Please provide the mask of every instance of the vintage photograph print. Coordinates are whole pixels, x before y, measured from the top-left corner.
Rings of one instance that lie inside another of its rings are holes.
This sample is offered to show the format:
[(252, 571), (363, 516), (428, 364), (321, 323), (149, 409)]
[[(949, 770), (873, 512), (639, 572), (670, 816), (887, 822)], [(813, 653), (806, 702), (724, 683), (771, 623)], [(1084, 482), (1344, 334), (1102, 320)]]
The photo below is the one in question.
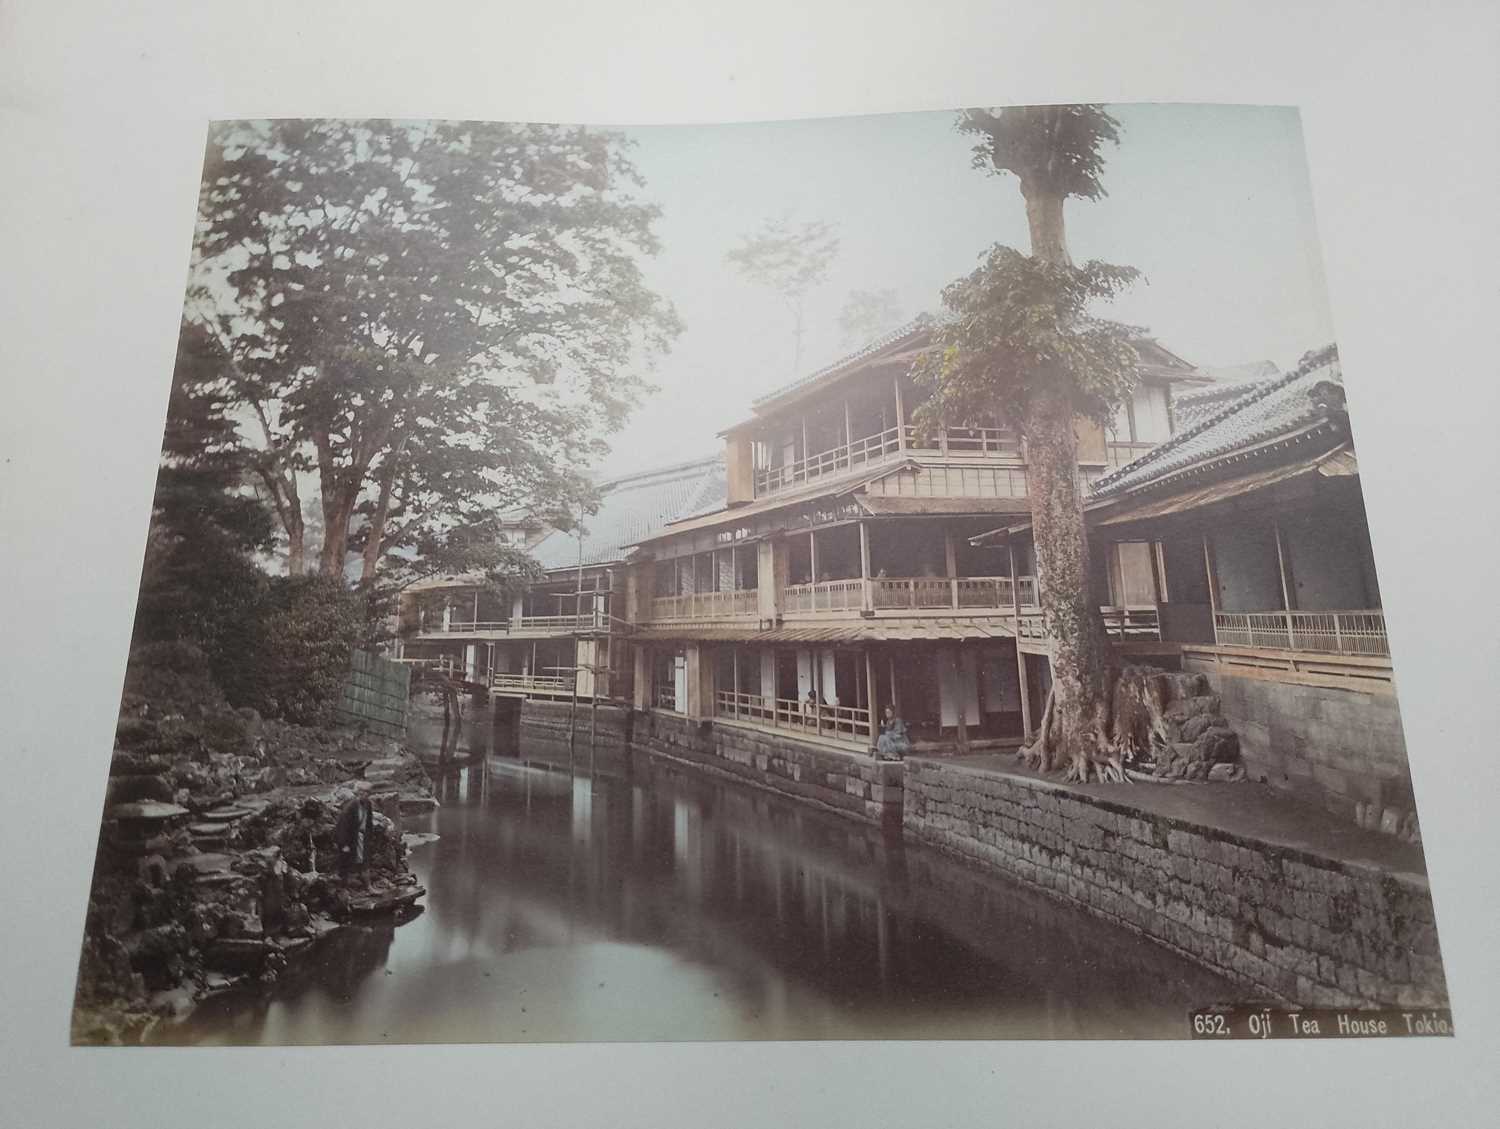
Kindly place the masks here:
[(1346, 390), (1358, 414), (1359, 374), (1342, 370), (1327, 302), (1299, 117), (1294, 108), (1087, 104), (706, 126), (605, 127), (459, 121), (233, 120), (210, 125), (164, 437), (81, 953), (72, 1028), (75, 1043), (169, 1045), (794, 1039), (1281, 1038), (1447, 1035), (1453, 1033)]

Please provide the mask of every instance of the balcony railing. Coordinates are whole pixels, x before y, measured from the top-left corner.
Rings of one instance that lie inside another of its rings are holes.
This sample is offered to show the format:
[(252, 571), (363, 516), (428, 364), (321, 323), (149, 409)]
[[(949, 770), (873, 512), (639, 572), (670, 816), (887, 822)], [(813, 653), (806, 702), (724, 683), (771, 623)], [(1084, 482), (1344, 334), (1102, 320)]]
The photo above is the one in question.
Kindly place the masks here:
[(860, 611), (865, 608), (865, 581), (857, 578), (787, 586), (783, 591), (783, 612), (788, 613), (816, 613)]
[(1382, 610), (1316, 612), (1300, 611), (1275, 611), (1240, 613), (1218, 612), (1214, 617), (1216, 642), (1221, 645), (1259, 647), (1351, 655), (1388, 656), (1390, 652)]
[(651, 608), (653, 620), (754, 616), (758, 611), (758, 591), (754, 589), (731, 591), (709, 592), (657, 597), (653, 599)]
[(755, 494), (760, 495), (772, 493), (851, 468), (876, 463), (899, 454), (902, 445), (900, 429), (894, 427), (792, 462), (757, 470), (755, 477)]
[(871, 717), (868, 708), (800, 702), (794, 699), (783, 699), (760, 695), (721, 690), (716, 693), (716, 716), (770, 726), (774, 728), (868, 744), (871, 738)]
[(963, 457), (999, 458), (1020, 461), (1020, 442), (1014, 430), (998, 428), (950, 428), (938, 431), (919, 443), (915, 427), (908, 425), (891, 428), (782, 465), (757, 469), (755, 476), (755, 492), (757, 496), (775, 493), (825, 476), (868, 465), (873, 465), (899, 455), (906, 449)]
[(522, 616), (503, 621), (451, 622), (445, 626), (438, 624), (423, 624), (418, 627), (418, 636), (443, 636), (459, 634), (567, 634), (579, 632), (600, 632), (628, 629), (630, 625), (624, 621), (598, 610), (574, 614)]
[(451, 620), (446, 625), (439, 623), (421, 623), (418, 630), (420, 634), (444, 634), (495, 633), (504, 633), (510, 630), (510, 621), (462, 621)]
[(911, 578), (876, 577), (870, 581), (873, 608), (880, 610), (934, 608), (950, 608), (954, 606), (954, 581), (948, 578), (933, 577)]
[(546, 696), (569, 695), (573, 692), (576, 675), (545, 675), (497, 674), (491, 678), (492, 689), (498, 692), (523, 693), (536, 694)]
[(675, 685), (671, 683), (657, 686), (654, 698), (654, 704), (656, 708), (677, 712), (678, 706)]
[(1009, 577), (878, 577), (866, 579), (845, 579), (787, 586), (783, 592), (782, 610), (784, 614), (809, 614), (863, 611), (940, 610), (994, 610), (1002, 612), (1015, 606), (1017, 592), (1021, 607), (1036, 607), (1036, 579), (1030, 575), (1014, 580)]
[(1153, 603), (1151, 606), (1100, 608), (1098, 613), (1104, 617), (1104, 633), (1112, 639), (1161, 639), (1161, 616)]
[(925, 442), (918, 443), (914, 428), (907, 426), (908, 447), (925, 451), (938, 451), (945, 454), (959, 456), (975, 456), (1019, 460), (1021, 456), (1020, 439), (1014, 430), (1001, 428), (947, 428), (936, 432)]

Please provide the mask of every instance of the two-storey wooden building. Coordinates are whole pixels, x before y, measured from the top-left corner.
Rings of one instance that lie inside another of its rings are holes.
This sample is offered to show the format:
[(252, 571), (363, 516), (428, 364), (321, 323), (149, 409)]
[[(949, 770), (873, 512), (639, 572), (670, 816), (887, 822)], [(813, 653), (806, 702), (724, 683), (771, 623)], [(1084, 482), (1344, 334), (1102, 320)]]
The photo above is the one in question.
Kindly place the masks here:
[[(724, 431), (728, 494), (723, 507), (670, 523), (638, 544), (628, 579), (635, 657), (634, 707), (715, 725), (776, 731), (786, 738), (868, 752), (877, 740), (881, 710), (888, 704), (909, 724), (915, 744), (1005, 745), (1020, 742), (1032, 711), (1017, 646), (1021, 625), (1038, 612), (1033, 557), (1025, 543), (989, 546), (973, 540), (1006, 519), (1029, 513), (1025, 446), (1003, 419), (981, 427), (948, 427), (921, 438), (910, 421), (924, 394), (911, 376), (911, 364), (930, 341), (930, 322), (922, 318), (836, 363), (754, 402), (752, 417)], [(1111, 430), (1079, 421), (1080, 476), (1091, 482), (1171, 436), (1174, 390), (1207, 382), (1203, 374), (1152, 341), (1142, 340), (1143, 381)]]
[[(1096, 591), (1126, 651), (1208, 674), (1239, 737), (1242, 754), (1252, 776), (1319, 801), (1330, 810), (1391, 833), (1414, 821), (1414, 806), (1385, 626), (1338, 359), (1327, 349), (1286, 374), (1186, 391), (1175, 399), (1176, 435), (1093, 484), (1087, 511)], [(1027, 542), (1026, 524), (1018, 522), (977, 539), (993, 549)], [(1023, 646), (1044, 666), (1048, 643), (1039, 619), (1025, 625)]]
[(405, 661), (439, 667), (465, 681), (503, 696), (544, 699), (591, 698), (630, 700), (634, 664), (627, 647), (632, 624), (625, 603), (625, 558), (629, 547), (678, 516), (721, 504), (724, 496), (724, 461), (715, 456), (628, 475), (599, 484), (600, 508), (583, 520), (581, 530), (562, 531), (523, 521), (515, 522), (515, 538), (544, 569), (544, 579), (507, 599), (496, 597), (474, 577), (440, 577), (412, 585), (401, 598), (398, 656)]

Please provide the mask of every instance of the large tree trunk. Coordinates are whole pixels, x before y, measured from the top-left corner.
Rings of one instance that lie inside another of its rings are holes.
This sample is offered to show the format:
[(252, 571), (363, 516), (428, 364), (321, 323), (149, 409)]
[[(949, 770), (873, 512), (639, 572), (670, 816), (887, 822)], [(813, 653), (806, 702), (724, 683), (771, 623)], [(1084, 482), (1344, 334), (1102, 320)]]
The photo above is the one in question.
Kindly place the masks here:
[(301, 576), (306, 572), (305, 529), (299, 502), (295, 517), (290, 517), (286, 523), (286, 531), (288, 538), (288, 572), (290, 576)]
[[(1087, 780), (1091, 776), (1124, 778), (1111, 741), (1111, 654), (1092, 589), (1089, 553), (1078, 468), (1074, 410), (1063, 373), (1058, 380), (1038, 382), (1049, 391), (1033, 398), (1023, 422), (1027, 446), (1028, 484), (1037, 561), (1039, 596), (1048, 636), (1053, 640), (1052, 686), (1042, 731), (1027, 754), (1032, 763), (1045, 772), (1066, 765), (1069, 779)], [(1034, 258), (1061, 265), (1072, 265), (1066, 245), (1062, 195), (1024, 179), (1022, 183)]]
[(1033, 399), (1026, 421), (1028, 476), (1041, 606), (1049, 637), (1053, 640), (1051, 700), (1047, 722), (1031, 751), (1031, 761), (1045, 772), (1067, 765), (1070, 777), (1087, 778), (1090, 768), (1113, 759), (1109, 741), (1110, 651), (1093, 593), (1077, 463), (1077, 444), (1071, 400), (1061, 388), (1057, 393)]
[(323, 493), (324, 538), (319, 561), (319, 575), (336, 579), (343, 579), (348, 550), (349, 528), (352, 518), (357, 496), (352, 490), (332, 490)]
[(368, 587), (374, 583), (379, 562), (383, 554), (386, 529), (394, 488), (406, 442), (404, 436), (388, 454), (381, 468), (378, 494), (367, 533), (362, 555), (361, 587)]
[(1064, 198), (1056, 193), (1022, 182), (1022, 192), (1025, 202), (1033, 257), (1042, 261), (1071, 266), (1071, 260), (1066, 244), (1065, 224), (1063, 210)]

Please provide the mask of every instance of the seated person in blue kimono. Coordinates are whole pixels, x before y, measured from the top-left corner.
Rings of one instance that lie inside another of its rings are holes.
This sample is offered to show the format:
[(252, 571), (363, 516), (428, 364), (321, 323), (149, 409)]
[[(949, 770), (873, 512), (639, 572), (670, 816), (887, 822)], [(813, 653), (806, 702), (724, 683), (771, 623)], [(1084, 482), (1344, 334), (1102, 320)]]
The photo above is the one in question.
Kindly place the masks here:
[(894, 708), (888, 704), (884, 709), (876, 751), (877, 759), (888, 760), (901, 760), (913, 750), (905, 721), (895, 715)]

